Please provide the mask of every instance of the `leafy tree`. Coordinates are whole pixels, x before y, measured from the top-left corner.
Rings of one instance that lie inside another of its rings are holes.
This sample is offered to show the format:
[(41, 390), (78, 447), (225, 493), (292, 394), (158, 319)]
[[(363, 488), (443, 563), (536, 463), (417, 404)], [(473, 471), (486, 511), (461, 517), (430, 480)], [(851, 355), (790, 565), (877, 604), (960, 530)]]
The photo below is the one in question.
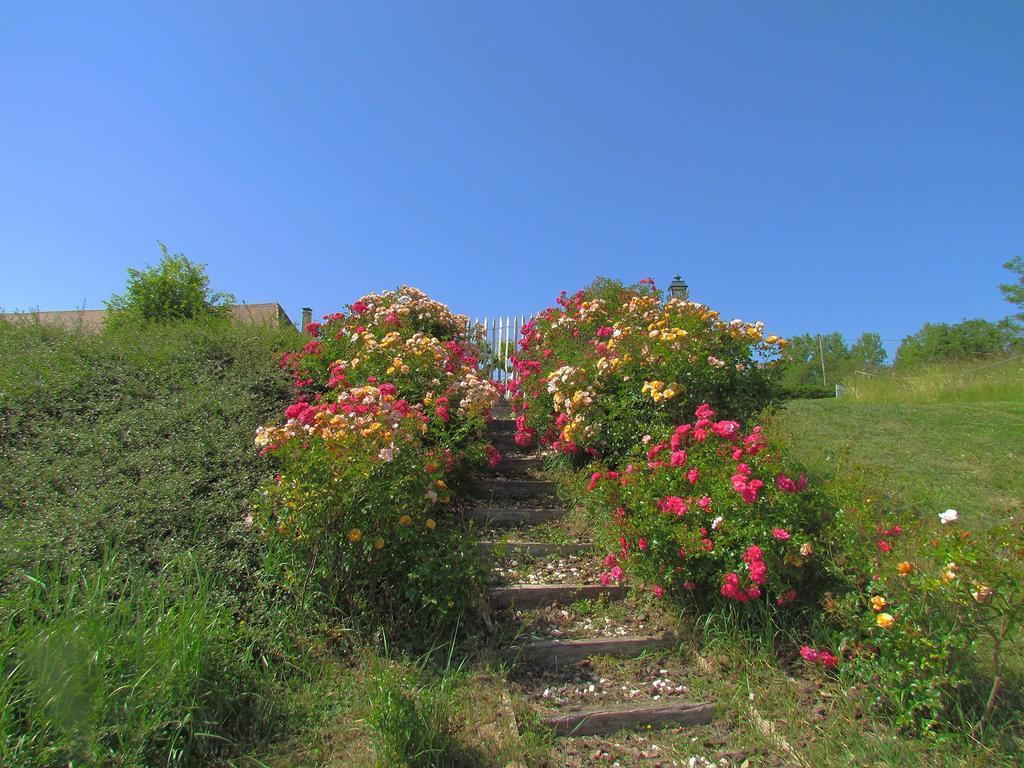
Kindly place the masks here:
[(959, 361), (996, 356), (1007, 353), (1012, 341), (1011, 332), (1005, 324), (998, 324), (982, 319), (969, 319), (957, 324), (927, 323), (916, 333), (903, 339), (896, 353), (896, 364), (901, 367), (913, 366), (917, 364), (947, 361)]
[(128, 269), (129, 277), (125, 293), (121, 295), (115, 294), (105, 303), (108, 311), (106, 322), (110, 325), (121, 325), (133, 322), (161, 322), (190, 319), (204, 316), (227, 317), (235, 298), (230, 294), (221, 292), (211, 293), (204, 265), (193, 263), (182, 254), (170, 254), (164, 243), (158, 243), (162, 253), (161, 262), (144, 270)]
[(1018, 255), (1002, 266), (1018, 276), (1017, 283), (1001, 284), (999, 286), (1005, 300), (1011, 303), (1018, 311), (1007, 319), (1010, 325), (1018, 331), (1024, 331), (1024, 259)]
[[(839, 331), (821, 335), (803, 334), (788, 338), (789, 345), (783, 353), (784, 366), (783, 385), (789, 389), (828, 385), (841, 381), (852, 371), (853, 367), (849, 349)], [(825, 383), (822, 381), (822, 358), (826, 373)]]
[(849, 355), (851, 362), (860, 370), (871, 373), (877, 372), (884, 367), (887, 354), (882, 344), (880, 334), (873, 332), (864, 332), (850, 348)]

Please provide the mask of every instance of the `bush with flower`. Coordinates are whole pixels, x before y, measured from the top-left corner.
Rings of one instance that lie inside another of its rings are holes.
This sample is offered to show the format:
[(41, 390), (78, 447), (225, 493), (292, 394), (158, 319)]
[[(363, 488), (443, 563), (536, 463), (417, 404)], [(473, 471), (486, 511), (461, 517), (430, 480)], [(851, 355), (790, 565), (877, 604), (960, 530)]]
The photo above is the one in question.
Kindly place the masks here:
[(737, 421), (722, 418), (706, 403), (697, 407), (693, 418), (666, 432), (645, 435), (618, 471), (592, 465), (583, 502), (600, 524), (598, 537), (607, 550), (603, 582), (617, 581), (628, 571), (656, 595), (688, 595), (702, 602), (724, 599), (738, 604), (766, 601), (779, 608), (817, 596), (827, 582), (818, 554), (829, 519), (828, 509), (818, 494), (809, 489), (806, 477), (769, 444), (761, 426), (745, 431)]
[(762, 324), (720, 320), (719, 314), (705, 305), (673, 298), (664, 303), (652, 281), (646, 279), (633, 287), (599, 277), (592, 285), (570, 296), (563, 292), (557, 299), (558, 307), (547, 309), (523, 328), (520, 348), (513, 360), (518, 375), (513, 394), (522, 443), (536, 438), (564, 453), (598, 455), (613, 463), (632, 449), (638, 437), (638, 428), (652, 432), (682, 423), (701, 402), (710, 402), (726, 418), (745, 420), (756, 414), (775, 397), (775, 362), (785, 341), (773, 335), (766, 335)]
[(479, 375), (474, 350), (478, 340), (465, 319), (414, 288), (368, 295), (305, 329), (312, 338), (300, 352), (285, 355), (281, 363), (292, 371), (297, 397), (283, 412), (283, 422), (260, 428), (255, 437), (260, 451), (274, 462), (276, 474), (262, 489), (258, 514), (253, 521), (263, 534), (283, 542), (294, 557), (286, 578), (298, 589), (311, 583), (352, 621), (370, 630), (382, 627), (391, 633), (453, 623), (467, 607), (480, 583), (470, 543), (449, 511), (453, 488), (468, 467), (486, 457), (482, 432), (489, 410), (500, 397), (492, 384)]
[(970, 532), (961, 526), (956, 510), (941, 512), (936, 523), (907, 532), (902, 525), (877, 525), (868, 510), (854, 509), (837, 517), (834, 530), (841, 539), (869, 542), (874, 546), (865, 552), (849, 591), (825, 603), (827, 617), (835, 632), (846, 676), (866, 682), (875, 693), (877, 704), (892, 714), (898, 725), (912, 732), (931, 732), (952, 720), (962, 720), (977, 735), (990, 721), (1005, 684), (1003, 661), (1007, 645), (1019, 640), (1024, 616), (1024, 533), (1019, 523)]
[[(970, 535), (957, 531), (958, 513), (948, 509), (934, 526), (912, 523), (878, 525), (874, 508), (852, 487), (838, 482), (815, 489), (755, 419), (775, 396), (774, 361), (786, 341), (765, 334), (760, 323), (724, 322), (706, 306), (676, 299), (662, 302), (650, 280), (630, 288), (601, 278), (586, 289), (566, 295), (526, 327), (514, 362), (520, 379), (512, 386), (519, 443), (538, 442), (573, 459), (564, 480), (595, 524), (594, 535), (605, 557), (604, 583), (626, 580), (659, 598), (682, 598), (702, 606), (733, 606), (760, 619), (798, 617), (806, 640), (799, 657), (813, 668), (867, 683), (879, 703), (905, 728), (927, 732), (959, 713), (976, 713), (975, 732), (986, 728), (1003, 686), (999, 657), (1003, 647), (1021, 635), (1024, 537), (1019, 526)], [(988, 675), (987, 690), (979, 694), (979, 673)]]

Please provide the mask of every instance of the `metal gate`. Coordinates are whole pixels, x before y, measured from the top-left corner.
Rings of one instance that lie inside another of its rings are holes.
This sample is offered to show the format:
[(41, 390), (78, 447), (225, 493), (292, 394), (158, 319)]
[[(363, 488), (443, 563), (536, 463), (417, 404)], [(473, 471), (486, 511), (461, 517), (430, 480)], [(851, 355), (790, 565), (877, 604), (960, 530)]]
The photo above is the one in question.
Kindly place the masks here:
[(481, 327), (483, 337), (479, 355), (481, 371), (491, 379), (504, 385), (514, 377), (514, 370), (510, 358), (516, 351), (523, 327), (534, 317), (521, 315), (520, 316), (486, 317), (469, 322), (470, 336), (474, 327)]

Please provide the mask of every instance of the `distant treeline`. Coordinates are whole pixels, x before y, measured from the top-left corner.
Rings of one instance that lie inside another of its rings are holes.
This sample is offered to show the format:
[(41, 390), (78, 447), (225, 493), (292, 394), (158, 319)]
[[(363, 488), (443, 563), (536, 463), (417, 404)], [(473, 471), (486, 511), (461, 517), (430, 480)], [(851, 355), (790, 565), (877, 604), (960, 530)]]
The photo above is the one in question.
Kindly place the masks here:
[(1003, 265), (1016, 277), (1016, 282), (999, 286), (1006, 300), (1016, 309), (1015, 313), (997, 322), (981, 319), (966, 319), (958, 323), (925, 323), (920, 330), (902, 340), (890, 365), (879, 333), (865, 332), (849, 346), (838, 331), (822, 334), (803, 334), (790, 337), (788, 347), (784, 352), (783, 386), (791, 396), (806, 397), (834, 393), (833, 385), (849, 381), (859, 373), (876, 374), (891, 368), (906, 370), (937, 363), (958, 363), (989, 359), (993, 360), (1024, 353), (1024, 262), (1019, 256)]

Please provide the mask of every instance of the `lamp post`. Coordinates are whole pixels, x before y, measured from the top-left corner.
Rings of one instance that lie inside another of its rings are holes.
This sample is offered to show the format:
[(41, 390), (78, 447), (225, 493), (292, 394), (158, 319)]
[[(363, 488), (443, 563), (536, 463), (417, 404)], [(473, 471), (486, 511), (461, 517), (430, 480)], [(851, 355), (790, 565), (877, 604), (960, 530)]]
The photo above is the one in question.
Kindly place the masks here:
[(686, 282), (682, 280), (681, 276), (677, 275), (668, 287), (668, 291), (671, 298), (673, 298), (685, 300), (688, 296), (688, 286)]

